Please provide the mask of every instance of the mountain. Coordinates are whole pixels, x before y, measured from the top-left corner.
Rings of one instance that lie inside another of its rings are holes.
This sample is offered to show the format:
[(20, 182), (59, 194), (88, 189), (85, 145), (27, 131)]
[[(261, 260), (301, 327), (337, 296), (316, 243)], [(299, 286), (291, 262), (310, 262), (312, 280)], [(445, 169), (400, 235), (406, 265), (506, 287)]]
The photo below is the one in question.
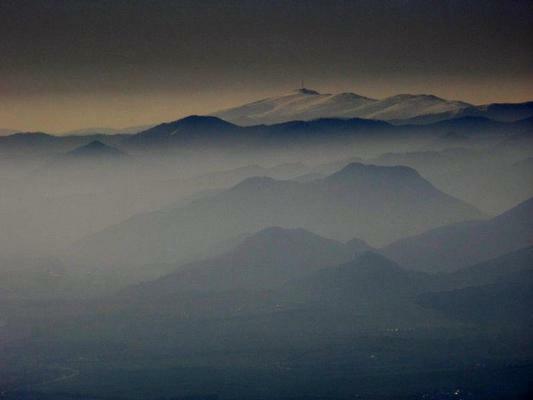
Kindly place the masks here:
[[(533, 100), (528, 102), (520, 103), (496, 103), (484, 105), (476, 107), (482, 116), (495, 120), (502, 121), (517, 121), (533, 117)], [(475, 110), (466, 109), (463, 113), (467, 113), (471, 112), (475, 115)]]
[[(450, 274), (443, 274), (435, 276), (438, 283), (433, 290), (419, 295), (417, 301), (420, 305), (439, 312), (449, 318), (481, 324), (485, 324), (499, 330), (514, 329), (518, 327), (531, 329), (533, 325), (533, 319), (531, 315), (531, 307), (533, 303), (533, 246), (529, 246), (474, 265), (462, 268)], [(524, 330), (523, 335), (529, 335)], [(440, 286), (440, 290), (434, 290)]]
[(311, 89), (302, 88), (283, 95), (271, 97), (213, 113), (213, 115), (234, 123), (245, 126), (261, 124), (273, 124), (296, 120), (311, 120), (323, 118), (362, 118), (388, 121), (397, 124), (428, 124), (445, 120), (467, 117), (481, 117), (493, 120), (511, 122), (533, 116), (533, 102), (510, 104), (489, 104), (477, 106), (465, 102), (446, 100), (433, 95), (421, 94), (401, 94), (381, 99), (374, 99), (351, 93), (323, 94)]
[[(439, 151), (424, 151), (387, 153), (366, 161), (378, 165), (405, 165), (413, 168), (440, 189), (449, 194), (476, 206), (490, 214), (497, 215), (533, 196), (533, 160), (521, 159), (519, 152), (503, 150), (500, 142), (494, 146), (476, 149), (468, 148), (451, 148)], [(489, 135), (485, 133), (478, 135), (485, 139)], [(524, 149), (524, 145), (519, 148)]]
[(373, 243), (384, 243), (440, 225), (480, 217), (480, 213), (475, 208), (441, 192), (421, 177), (416, 171), (406, 167), (380, 167), (354, 163), (327, 177), (309, 182), (282, 181), (264, 177), (249, 178), (229, 189), (207, 198), (200, 199), (186, 206), (139, 215), (87, 238), (71, 249), (74, 259), (78, 258), (100, 263), (145, 263), (183, 261), (206, 256), (214, 245), (223, 240), (274, 225), (289, 228), (301, 227), (326, 237), (343, 241), (358, 237)]
[(252, 149), (267, 145), (297, 145), (326, 142), (333, 143), (340, 139), (350, 138), (355, 139), (362, 134), (375, 135), (382, 132), (394, 132), (394, 127), (382, 121), (367, 120), (358, 118), (346, 119), (330, 119), (324, 118), (311, 121), (291, 121), (272, 125), (240, 126), (225, 121), (217, 117), (209, 116), (191, 116), (179, 120), (163, 124), (131, 136), (125, 140), (124, 145), (147, 148), (152, 147), (166, 148), (174, 146), (180, 148), (199, 146), (203, 149), (213, 146), (227, 146), (231, 149), (241, 148), (247, 146)]
[(533, 101), (521, 103), (498, 103), (475, 106), (471, 106), (455, 110), (437, 113), (432, 113), (404, 120), (393, 121), (404, 124), (427, 124), (439, 121), (467, 117), (480, 117), (503, 122), (511, 122), (533, 117)]
[(311, 120), (319, 118), (338, 117), (347, 117), (356, 115), (349, 115), (349, 110), (374, 102), (375, 100), (351, 93), (331, 94), (321, 94), (314, 90), (302, 88), (286, 94), (265, 99), (215, 113), (213, 115), (240, 125), (272, 124), (294, 120)]
[(208, 116), (199, 116), (193, 115), (178, 120), (157, 125), (149, 129), (139, 132), (126, 140), (127, 144), (140, 146), (158, 144), (158, 145), (179, 144), (199, 144), (213, 142), (217, 142), (231, 138), (234, 134), (238, 133), (240, 127), (225, 121), (219, 118)]
[(383, 254), (409, 268), (424, 271), (436, 272), (453, 271), (471, 265), (494, 258), (530, 245), (533, 241), (533, 197), (502, 214), (491, 219), (478, 221), (461, 222), (436, 228), (415, 236), (401, 239), (381, 249)]
[(529, 246), (480, 263), (467, 267), (462, 268), (448, 275), (447, 279), (454, 288), (460, 288), (472, 286), (481, 286), (500, 283), (520, 282), (526, 274), (533, 272), (533, 246)]
[[(464, 117), (422, 125), (394, 125), (378, 119), (368, 119), (378, 115), (373, 113), (364, 118), (349, 116), (335, 118), (331, 117), (308, 120), (292, 120), (269, 125), (239, 126), (213, 116), (191, 116), (170, 122), (161, 124), (135, 134), (103, 134), (56, 136), (44, 133), (18, 133), (7, 136), (0, 136), (0, 152), (43, 153), (53, 154), (68, 151), (96, 140), (108, 145), (127, 149), (131, 146), (135, 152), (152, 149), (191, 149), (198, 146), (204, 149), (214, 147), (229, 149), (233, 151), (263, 148), (270, 146), (291, 146), (299, 148), (303, 145), (343, 144), (343, 146), (368, 138), (382, 138), (397, 142), (403, 140), (413, 146), (416, 140), (420, 141), (420, 145), (431, 143), (440, 147), (456, 146), (465, 143), (469, 145), (480, 143), (486, 145), (488, 139), (492, 145), (522, 134), (527, 141), (532, 128), (532, 120), (528, 119), (512, 122), (497, 122), (484, 117)], [(508, 142), (508, 147), (512, 147), (512, 142)]]
[(390, 121), (411, 119), (421, 115), (435, 114), (445, 112), (455, 112), (470, 106), (470, 104), (464, 102), (447, 100), (431, 95), (423, 95), (401, 94), (386, 98), (365, 106), (357, 110), (358, 116), (364, 118), (376, 119)]
[(239, 245), (224, 254), (205, 261), (194, 262), (181, 267), (174, 273), (165, 276), (155, 281), (141, 284), (130, 290), (127, 294), (138, 296), (144, 299), (155, 296), (164, 298), (189, 293), (206, 293), (239, 289), (251, 290), (275, 288), (293, 279), (300, 278), (318, 269), (348, 261), (357, 254), (351, 247), (335, 240), (327, 239), (302, 229), (287, 229), (276, 227), (271, 227), (260, 231), (243, 240)]
[(72, 158), (83, 158), (87, 157), (92, 158), (112, 158), (125, 156), (125, 153), (115, 148), (105, 144), (98, 140), (94, 140), (94, 141), (70, 151), (65, 156)]
[(268, 228), (252, 236), (233, 250), (219, 257), (183, 266), (175, 272), (156, 280), (132, 286), (122, 291), (113, 300), (127, 308), (133, 307), (135, 315), (157, 312), (172, 317), (205, 319), (211, 317), (252, 317), (251, 322), (257, 319), (271, 321), (274, 330), (283, 331), (291, 324), (308, 326), (314, 331), (324, 331), (348, 328), (352, 332), (363, 320), (367, 324), (384, 323), (389, 326), (393, 320), (395, 327), (423, 321), (430, 313), (415, 304), (416, 297), (432, 288), (434, 278), (423, 273), (405, 270), (395, 263), (376, 253), (368, 252), (353, 254), (341, 243), (323, 238), (300, 229), (289, 230), (278, 228)]
[[(68, 173), (73, 172), (72, 168), (79, 172), (104, 168), (116, 167), (122, 164), (129, 164), (131, 160), (127, 154), (116, 148), (105, 144), (98, 140), (95, 140), (55, 157), (44, 166), (38, 174), (39, 176), (43, 176), (43, 173), (52, 174), (59, 174), (63, 179)], [(107, 171), (109, 174), (111, 171)]]
[(300, 292), (306, 293), (306, 295), (319, 301), (338, 301), (350, 304), (354, 302), (363, 300), (368, 301), (372, 299), (379, 302), (389, 302), (391, 298), (409, 297), (416, 293), (423, 291), (431, 278), (422, 273), (405, 270), (396, 263), (379, 254), (371, 252), (366, 252), (349, 262), (329, 268), (324, 268), (298, 281), (290, 282), (291, 293)]
[(318, 270), (301, 279), (292, 281), (285, 285), (277, 298), (283, 304), (298, 305), (302, 316), (308, 314), (307, 318), (313, 320), (313, 329), (354, 330), (361, 326), (385, 329), (396, 327), (411, 329), (419, 323), (427, 325), (438, 321), (439, 317), (416, 304), (417, 296), (423, 294), (434, 287), (434, 278), (423, 273), (407, 270), (381, 255), (371, 252), (366, 252), (346, 263)]
[(379, 100), (369, 98), (352, 93), (328, 94), (322, 94), (313, 90), (303, 88), (284, 95), (268, 98), (233, 108), (220, 111), (212, 114), (228, 121), (242, 125), (271, 124), (295, 120), (310, 120), (322, 118), (360, 118), (384, 120), (392, 120), (412, 118), (421, 115), (455, 111), (471, 106), (466, 103), (455, 101), (449, 101), (430, 95), (398, 95)]
[(529, 270), (521, 274), (520, 279), (515, 281), (506, 281), (480, 286), (471, 286), (449, 291), (432, 292), (421, 295), (418, 299), (418, 303), (423, 306), (437, 311), (451, 319), (455, 319), (487, 325), (501, 331), (512, 330), (525, 338), (529, 337), (533, 324), (531, 309), (533, 302), (533, 271)]

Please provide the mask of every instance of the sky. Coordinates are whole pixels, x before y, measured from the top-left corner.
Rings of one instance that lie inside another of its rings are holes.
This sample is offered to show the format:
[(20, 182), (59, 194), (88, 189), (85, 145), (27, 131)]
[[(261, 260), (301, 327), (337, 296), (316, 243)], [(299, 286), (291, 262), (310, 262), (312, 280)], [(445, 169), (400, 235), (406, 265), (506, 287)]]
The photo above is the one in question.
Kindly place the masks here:
[(452, 0), (270, 1), (77, 0), (0, 0), (0, 128), (57, 133), (89, 127), (128, 127), (172, 120), (191, 114), (205, 114), (224, 108), (293, 90), (303, 79), (307, 87), (326, 93), (351, 91), (368, 97), (381, 98), (400, 93), (428, 93), (478, 104), (497, 102), (519, 102), (533, 99), (533, 0)]

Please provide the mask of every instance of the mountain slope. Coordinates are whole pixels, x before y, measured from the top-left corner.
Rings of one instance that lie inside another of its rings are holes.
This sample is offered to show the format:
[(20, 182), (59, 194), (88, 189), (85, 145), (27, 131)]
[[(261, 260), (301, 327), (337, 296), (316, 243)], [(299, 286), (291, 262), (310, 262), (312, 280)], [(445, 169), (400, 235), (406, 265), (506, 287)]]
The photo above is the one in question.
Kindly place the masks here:
[(213, 114), (223, 119), (242, 125), (269, 124), (284, 122), (292, 120), (310, 120), (322, 118), (361, 118), (385, 120), (407, 119), (422, 115), (455, 111), (471, 106), (466, 103), (455, 101), (448, 101), (431, 95), (397, 95), (381, 100), (372, 99), (352, 93), (328, 94), (322, 94), (310, 89), (300, 89), (287, 94), (264, 99), (237, 107), (220, 111)]
[(219, 118), (207, 116), (199, 116), (193, 115), (174, 121), (160, 124), (131, 136), (126, 141), (127, 144), (136, 146), (151, 145), (155, 144), (159, 145), (178, 144), (200, 144), (208, 142), (216, 142), (230, 138), (239, 132), (240, 127), (225, 121)]
[(416, 323), (430, 324), (438, 319), (432, 313), (416, 304), (417, 296), (431, 289), (434, 283), (434, 278), (426, 274), (404, 269), (394, 262), (376, 253), (366, 252), (349, 262), (317, 271), (302, 279), (293, 281), (284, 286), (279, 298), (287, 304), (297, 304), (317, 321), (322, 319), (321, 323), (314, 322), (323, 329), (327, 329), (328, 324), (336, 325), (335, 330), (344, 325), (344, 329), (353, 329), (362, 325), (379, 329), (389, 329), (393, 327), (412, 328)]
[(98, 140), (94, 140), (94, 141), (73, 150), (66, 154), (67, 156), (72, 157), (119, 157), (124, 155), (123, 152), (115, 148), (105, 144)]
[(404, 124), (427, 124), (439, 121), (467, 117), (481, 117), (503, 122), (513, 122), (532, 117), (533, 115), (533, 101), (521, 103), (498, 103), (475, 106), (471, 106), (457, 110), (426, 114), (404, 120), (393, 121)]
[(519, 282), (528, 273), (533, 272), (533, 246), (529, 246), (503, 255), (468, 267), (463, 268), (448, 275), (447, 279), (454, 288), (459, 288), (471, 286), (479, 286), (509, 282)]
[(296, 279), (324, 267), (341, 263), (349, 260), (357, 254), (352, 247), (337, 241), (324, 238), (302, 229), (285, 229), (277, 227), (271, 227), (260, 231), (247, 238), (235, 248), (224, 254), (205, 261), (194, 262), (181, 267), (175, 272), (157, 280), (139, 285), (128, 291), (127, 295), (145, 298), (161, 297), (166, 298), (187, 293), (205, 293), (238, 289), (261, 289), (274, 288), (292, 279)]
[(40, 177), (49, 176), (50, 178), (59, 180), (64, 179), (66, 183), (68, 176), (80, 178), (85, 174), (90, 174), (101, 173), (108, 174), (114, 172), (119, 172), (115, 168), (123, 168), (133, 165), (133, 159), (127, 154), (115, 147), (105, 144), (98, 140), (94, 140), (67, 152), (56, 156), (43, 166), (43, 168), (36, 174)]
[(533, 320), (531, 310), (533, 303), (533, 273), (530, 271), (523, 273), (519, 281), (501, 282), (480, 286), (472, 286), (454, 290), (424, 294), (419, 297), (418, 303), (425, 307), (433, 309), (452, 319), (465, 320), (471, 322), (491, 325), (498, 330), (513, 329), (519, 328), (516, 332), (528, 337), (533, 326)]
[(347, 111), (362, 105), (374, 102), (374, 100), (351, 93), (347, 93), (335, 95), (327, 94), (321, 94), (313, 90), (303, 88), (284, 95), (268, 98), (236, 107), (214, 113), (214, 115), (231, 122), (241, 125), (270, 124), (284, 122), (292, 120), (310, 120), (320, 118), (347, 116)]
[(481, 117), (501, 121), (511, 122), (533, 116), (533, 102), (510, 104), (491, 104), (476, 106), (460, 101), (451, 101), (432, 95), (421, 94), (417, 95), (409, 94), (401, 94), (381, 99), (372, 99), (352, 93), (323, 94), (314, 90), (302, 88), (289, 93), (264, 99), (213, 113), (213, 115), (240, 125), (272, 124), (296, 120), (310, 120), (322, 118), (359, 118), (383, 120), (399, 124), (427, 124), (450, 119), (469, 117)]
[(431, 278), (425, 274), (409, 271), (402, 268), (397, 264), (381, 255), (371, 252), (365, 253), (346, 263), (329, 268), (324, 268), (299, 281), (291, 282), (290, 287), (292, 293), (299, 291), (320, 301), (340, 301), (350, 303), (357, 300), (387, 302), (392, 298), (411, 296), (416, 293), (424, 290)]
[(305, 183), (293, 181), (281, 181), (263, 177), (249, 178), (230, 189), (210, 197), (198, 200), (188, 206), (140, 215), (88, 238), (79, 243), (72, 251), (74, 257), (101, 263), (148, 263), (185, 261), (200, 257), (205, 258), (211, 248), (221, 241), (273, 225), (289, 228), (301, 227), (323, 236), (345, 241), (357, 237), (368, 241), (372, 244), (388, 242), (406, 235), (451, 222), (480, 217), (480, 213), (474, 208), (439, 191), (410, 168), (402, 167), (378, 167), (354, 163), (326, 178)]
[(400, 94), (380, 100), (372, 104), (360, 108), (356, 111), (359, 117), (365, 118), (385, 120), (389, 121), (410, 119), (418, 116), (446, 112), (456, 112), (470, 106), (468, 103), (457, 101), (450, 101), (431, 95), (422, 95)]
[(488, 220), (463, 222), (437, 228), (413, 237), (402, 239), (383, 248), (382, 252), (392, 259), (407, 267), (419, 270), (435, 272), (442, 271), (451, 271), (493, 258), (530, 245), (533, 241), (533, 198), (496, 217)]

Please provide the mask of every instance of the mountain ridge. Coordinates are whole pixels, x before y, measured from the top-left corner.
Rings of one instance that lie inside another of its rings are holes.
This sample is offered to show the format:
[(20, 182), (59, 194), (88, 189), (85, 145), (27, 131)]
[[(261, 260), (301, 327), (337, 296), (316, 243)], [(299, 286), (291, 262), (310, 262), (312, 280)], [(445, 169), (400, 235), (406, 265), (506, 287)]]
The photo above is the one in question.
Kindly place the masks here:
[(398, 240), (381, 249), (386, 256), (409, 268), (425, 271), (436, 272), (441, 272), (457, 270), (464, 267), (485, 261), (530, 245), (533, 239), (533, 197), (497, 216), (484, 220), (467, 221), (435, 228), (415, 236)]
[(360, 118), (382, 120), (398, 124), (423, 124), (468, 116), (483, 116), (493, 120), (514, 121), (528, 117), (533, 116), (533, 102), (474, 105), (458, 100), (449, 100), (430, 94), (399, 94), (380, 99), (374, 99), (350, 92), (338, 93), (323, 93), (307, 88), (301, 88), (285, 94), (265, 98), (238, 106), (217, 111), (210, 114), (244, 126), (279, 123), (291, 120), (310, 120), (322, 118)]
[(409, 172), (406, 180), (404, 171), (415, 171), (401, 167), (401, 174), (396, 174), (394, 167), (372, 167), (373, 174), (369, 174), (367, 169), (350, 165), (343, 170), (349, 172), (330, 180), (326, 178), (304, 183), (295, 181), (260, 177), (248, 178), (234, 186), (210, 197), (198, 200), (185, 207), (139, 215), (123, 223), (112, 227), (79, 243), (75, 253), (91, 258), (99, 257), (116, 262), (139, 252), (136, 262), (152, 257), (159, 262), (170, 262), (187, 254), (198, 256), (193, 250), (204, 251), (229, 235), (233, 237), (269, 226), (278, 225), (287, 228), (300, 227), (329, 238), (344, 241), (357, 237), (370, 242), (390, 241), (409, 232), (418, 231), (426, 226), (437, 226), (450, 221), (459, 221), (481, 215), (477, 209), (440, 191), (414, 172)]

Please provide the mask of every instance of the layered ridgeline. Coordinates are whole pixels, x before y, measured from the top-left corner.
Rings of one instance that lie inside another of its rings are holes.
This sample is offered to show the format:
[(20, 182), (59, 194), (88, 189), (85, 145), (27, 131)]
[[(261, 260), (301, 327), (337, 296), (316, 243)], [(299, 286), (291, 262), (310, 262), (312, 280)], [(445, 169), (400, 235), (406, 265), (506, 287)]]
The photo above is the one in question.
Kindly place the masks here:
[(287, 94), (268, 98), (220, 111), (213, 114), (225, 120), (242, 125), (269, 124), (284, 122), (294, 120), (311, 120), (321, 118), (360, 118), (382, 120), (398, 123), (429, 123), (453, 118), (468, 117), (483, 117), (503, 121), (515, 121), (533, 116), (533, 102), (514, 104), (493, 104), (477, 106), (460, 101), (451, 101), (431, 95), (422, 95), (402, 94), (382, 99), (373, 99), (353, 93), (323, 94), (313, 90), (303, 88)]
[[(116, 339), (126, 331), (128, 339), (142, 345), (144, 349), (164, 352), (197, 349), (226, 350), (251, 346), (255, 351), (270, 343), (283, 352), (296, 344), (315, 343), (322, 351), (325, 343), (331, 344), (342, 338), (361, 339), (360, 333), (379, 332), (384, 334), (389, 345), (395, 335), (400, 335), (404, 346), (407, 332), (437, 328), (446, 330), (460, 327), (462, 322), (469, 321), (468, 330), (480, 323), (493, 329), (509, 329), (507, 325), (499, 327), (500, 322), (523, 325), (532, 319), (526, 311), (531, 302), (531, 292), (524, 291), (531, 284), (530, 247), (452, 274), (432, 275), (408, 270), (387, 258), (363, 247), (331, 240), (301, 229), (271, 228), (254, 233), (225, 253), (207, 260), (177, 267), (176, 271), (158, 279), (131, 286), (93, 306), (62, 317), (71, 329), (86, 329), (88, 319), (93, 329), (91, 335), (83, 336), (87, 342)], [(511, 287), (519, 289), (513, 299)], [(530, 279), (522, 279), (527, 273)]]
[[(154, 311), (171, 319), (192, 322), (197, 319), (227, 317), (226, 332), (237, 331), (240, 327), (268, 320), (271, 332), (291, 331), (291, 325), (308, 324), (314, 332), (321, 331), (366, 329), (374, 325), (413, 327), (417, 322), (427, 326), (436, 323), (448, 325), (454, 320), (497, 324), (503, 321), (514, 324), (531, 323), (531, 316), (527, 311), (532, 301), (533, 267), (531, 263), (533, 247), (527, 247), (484, 262), (447, 274), (427, 274), (406, 269), (357, 240), (344, 243), (322, 237), (305, 230), (270, 227), (253, 234), (222, 255), (177, 267), (176, 271), (157, 279), (129, 287), (113, 298), (113, 302), (126, 310), (137, 319)], [(440, 319), (443, 314), (449, 319)], [(261, 332), (267, 336), (272, 333)]]
[[(327, 239), (301, 229), (268, 228), (252, 235), (236, 247), (221, 255), (207, 260), (186, 265), (159, 279), (132, 286), (121, 292), (112, 299), (117, 304), (121, 304), (139, 317), (153, 308), (173, 319), (217, 318), (221, 315), (228, 317), (243, 317), (250, 314), (257, 318), (273, 318), (272, 331), (283, 330), (278, 324), (287, 318), (285, 312), (291, 312), (292, 324), (297, 325), (307, 320), (314, 323), (314, 329), (325, 331), (331, 329), (331, 315), (343, 316), (337, 321), (340, 326), (355, 320), (376, 321), (405, 319), (403, 323), (423, 320), (428, 314), (414, 304), (416, 296), (432, 288), (434, 278), (428, 275), (403, 269), (397, 264), (374, 252), (368, 247), (355, 249), (349, 244)], [(240, 324), (237, 320), (227, 325), (231, 331)]]
[(127, 296), (135, 295), (144, 299), (155, 298), (167, 299), (177, 296), (200, 294), (240, 289), (255, 290), (279, 288), (291, 280), (299, 279), (320, 269), (348, 261), (373, 248), (357, 238), (345, 243), (325, 238), (303, 229), (286, 229), (278, 227), (269, 227), (247, 237), (234, 247), (221, 255), (205, 260), (179, 266), (176, 271), (157, 280), (141, 284), (122, 293)]
[(198, 147), (204, 150), (211, 147), (226, 146), (234, 152), (245, 149), (257, 149), (264, 145), (279, 146), (294, 145), (298, 147), (310, 144), (333, 145), (340, 142), (344, 144), (363, 140), (388, 141), (396, 142), (401, 141), (410, 143), (411, 147), (421, 143), (431, 145), (438, 139), (437, 147), (460, 144), (474, 144), (469, 142), (475, 140), (485, 144), (489, 139), (496, 143), (508, 138), (512, 138), (518, 135), (527, 135), (533, 130), (533, 121), (529, 119), (514, 121), (496, 121), (480, 116), (465, 116), (423, 125), (394, 125), (383, 120), (355, 117), (325, 117), (306, 120), (294, 120), (266, 125), (245, 126), (242, 122), (235, 124), (215, 116), (191, 116), (178, 120), (161, 124), (147, 130), (125, 138), (121, 145), (140, 151), (144, 149), (161, 148), (165, 149), (172, 148), (186, 149)]
[(392, 259), (409, 268), (433, 272), (451, 271), (500, 256), (507, 253), (529, 246), (533, 243), (533, 198), (532, 198), (493, 218), (479, 221), (471, 221), (448, 225), (436, 228), (415, 236), (401, 239), (383, 248), (382, 252)]
[[(464, 116), (422, 125), (395, 125), (382, 120), (354, 117), (346, 118), (334, 117), (309, 120), (296, 120), (268, 125), (240, 126), (212, 116), (190, 116), (178, 120), (160, 124), (136, 134), (92, 135), (86, 136), (56, 136), (44, 133), (18, 133), (7, 136), (0, 136), (0, 153), (12, 156), (47, 156), (65, 153), (96, 141), (133, 155), (154, 156), (153, 150), (160, 152), (180, 152), (195, 156), (195, 151), (222, 150), (240, 156), (253, 152), (257, 154), (269, 150), (277, 153), (279, 149), (290, 150), (296, 155), (307, 146), (326, 146), (330, 149), (346, 148), (345, 145), (358, 145), (360, 152), (362, 143), (380, 148), (378, 153), (388, 151), (393, 147), (399, 150), (430, 148), (436, 149), (461, 146), (479, 146), (500, 145), (505, 152), (525, 151), (529, 155), (532, 145), (533, 118), (514, 121), (495, 121), (482, 116)], [(248, 162), (255, 162), (251, 156)]]
[(510, 326), (530, 329), (533, 325), (533, 316), (530, 309), (533, 304), (533, 247), (529, 246), (481, 263), (461, 269), (444, 277), (454, 289), (427, 293), (420, 296), (418, 304), (437, 310), (450, 318), (488, 325), (492, 325), (504, 329)]
[(411, 168), (403, 167), (382, 167), (353, 163), (341, 170), (322, 179), (304, 182), (258, 177), (247, 179), (233, 187), (209, 197), (197, 200), (187, 206), (139, 215), (80, 241), (70, 252), (74, 261), (103, 264), (139, 264), (182, 261), (208, 255), (210, 250), (220, 242), (274, 225), (289, 228), (303, 228), (332, 239), (347, 240), (358, 237), (374, 245), (384, 244), (408, 235), (420, 233), (428, 229), (450, 223), (482, 217), (477, 209), (438, 190)]

